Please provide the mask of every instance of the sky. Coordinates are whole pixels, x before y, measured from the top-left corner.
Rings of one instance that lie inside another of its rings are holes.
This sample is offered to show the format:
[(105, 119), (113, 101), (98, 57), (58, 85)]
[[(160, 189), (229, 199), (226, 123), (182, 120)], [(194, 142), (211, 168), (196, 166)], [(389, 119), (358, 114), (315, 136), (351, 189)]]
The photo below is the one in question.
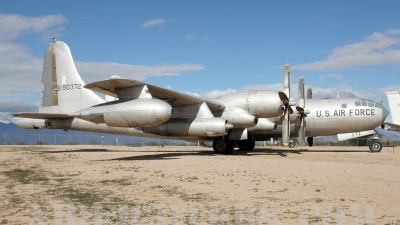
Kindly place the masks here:
[(315, 1), (175, 1), (88, 1), (34, 1), (2, 0), (0, 8), (0, 122), (9, 122), (13, 119), (10, 113), (26, 111), (37, 111), (40, 103), (41, 76), (44, 51), (54, 38), (66, 43), (70, 48), (79, 73), (86, 83), (106, 79), (114, 75), (137, 80), (207, 98), (213, 98), (224, 94), (250, 90), (282, 90), (283, 65), (290, 62), (292, 74), (291, 96), (296, 99), (298, 78), (304, 75), (306, 86), (313, 87), (313, 98), (335, 98), (339, 92), (340, 97), (361, 97), (381, 101), (388, 108), (385, 91), (400, 91), (400, 0), (376, 1)]

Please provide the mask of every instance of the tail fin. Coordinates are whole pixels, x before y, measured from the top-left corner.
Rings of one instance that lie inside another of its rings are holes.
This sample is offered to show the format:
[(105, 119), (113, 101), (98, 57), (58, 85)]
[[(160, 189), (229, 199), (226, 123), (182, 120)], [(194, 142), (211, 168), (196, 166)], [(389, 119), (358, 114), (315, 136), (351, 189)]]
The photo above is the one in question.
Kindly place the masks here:
[(78, 111), (85, 108), (105, 102), (98, 96), (93, 91), (83, 88), (85, 84), (77, 71), (68, 45), (63, 42), (54, 40), (48, 47), (45, 52), (42, 77), (42, 83), (41, 104), (39, 110), (40, 113), (61, 113), (66, 114)]
[(387, 94), (390, 110), (392, 118), (393, 124), (397, 124), (400, 125), (400, 96), (398, 92), (387, 92)]

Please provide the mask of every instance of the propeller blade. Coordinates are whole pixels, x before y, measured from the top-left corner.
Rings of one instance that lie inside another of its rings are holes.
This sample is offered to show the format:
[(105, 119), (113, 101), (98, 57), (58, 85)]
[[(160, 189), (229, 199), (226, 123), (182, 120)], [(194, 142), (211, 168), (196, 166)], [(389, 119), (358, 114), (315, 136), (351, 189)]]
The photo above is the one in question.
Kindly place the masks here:
[(302, 75), (299, 79), (298, 89), (299, 101), (299, 107), (303, 108), (304, 110), (305, 106), (304, 89), (304, 78)]
[[(299, 104), (296, 108), (299, 114), (300, 126), (299, 125), (298, 135), (299, 147), (301, 148), (305, 147), (305, 121), (306, 114), (309, 113), (308, 110), (305, 110), (305, 101), (304, 78), (302, 75), (299, 79), (298, 93), (299, 97)], [(310, 87), (307, 92), (307, 98), (311, 98), (312, 93)], [(308, 96), (309, 94), (310, 96), (310, 97)]]
[(278, 92), (280, 98), (284, 105), (288, 105), (289, 103), (289, 99), (285, 93), (283, 92)]
[(300, 114), (304, 113), (304, 108), (297, 106), (296, 109), (298, 112)]
[(299, 135), (298, 139), (299, 143), (299, 147), (305, 147), (305, 128), (304, 130), (305, 126), (304, 126), (305, 124), (304, 117), (300, 117), (300, 120)]
[(307, 99), (312, 99), (312, 89), (310, 86), (307, 91)]
[(282, 142), (284, 146), (288, 146), (289, 145), (290, 137), (290, 120), (289, 115), (294, 113), (290, 105), (290, 81), (291, 75), (289, 62), (284, 65), (283, 79), (283, 83), (284, 93), (280, 92), (279, 95), (282, 101), (285, 106), (284, 113), (284, 117), (282, 127)]
[(291, 75), (289, 62), (288, 64), (287, 62), (284, 66), (283, 78), (283, 82), (284, 92), (289, 99), (290, 97), (290, 79)]
[(284, 146), (288, 146), (289, 144), (290, 136), (290, 127), (289, 114), (288, 110), (285, 110), (284, 121), (283, 119), (282, 130), (282, 142)]

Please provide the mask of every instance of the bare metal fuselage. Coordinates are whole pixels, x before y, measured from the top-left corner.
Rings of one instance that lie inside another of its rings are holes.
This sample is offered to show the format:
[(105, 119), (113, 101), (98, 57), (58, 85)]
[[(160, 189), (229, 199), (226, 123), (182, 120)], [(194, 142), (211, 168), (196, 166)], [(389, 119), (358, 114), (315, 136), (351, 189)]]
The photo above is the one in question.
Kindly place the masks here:
[[(387, 116), (388, 112), (381, 104), (371, 100), (356, 98), (336, 98), (334, 99), (307, 99), (306, 104), (306, 109), (310, 112), (306, 118), (306, 125), (305, 129), (306, 135), (310, 137), (319, 136), (335, 135), (341, 133), (359, 132), (373, 129), (381, 125)], [(135, 136), (157, 138), (192, 140), (212, 140), (213, 137), (189, 135), (157, 135), (143, 132), (141, 129), (133, 128), (107, 126), (105, 123), (95, 123), (76, 118), (70, 118), (66, 119), (51, 119), (46, 122), (52, 125), (50, 127), (40, 126), (46, 128), (55, 129), (78, 130), (105, 133)], [(281, 138), (283, 116), (279, 116), (272, 118), (265, 118), (273, 127), (261, 128), (254, 132), (254, 128), (260, 125), (246, 127), (249, 133), (258, 141), (268, 140), (271, 138)], [(291, 125), (291, 136), (297, 136), (298, 126), (297, 111), (290, 115)], [(232, 109), (228, 107), (224, 111), (216, 112), (215, 114), (226, 115), (226, 111), (230, 112)], [(33, 127), (30, 123), (26, 127)], [(259, 119), (260, 123), (265, 120)], [(238, 105), (234, 105), (235, 110)]]

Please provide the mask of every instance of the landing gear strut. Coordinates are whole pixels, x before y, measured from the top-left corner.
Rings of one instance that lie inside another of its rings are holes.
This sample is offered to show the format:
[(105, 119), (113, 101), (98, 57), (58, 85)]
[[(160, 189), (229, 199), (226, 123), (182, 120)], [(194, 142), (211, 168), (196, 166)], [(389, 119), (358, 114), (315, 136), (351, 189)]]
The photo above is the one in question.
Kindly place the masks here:
[(307, 137), (307, 141), (310, 148), (311, 147), (313, 146), (313, 137)]
[(232, 154), (234, 149), (234, 142), (232, 141), (227, 140), (223, 140), (219, 138), (218, 138), (213, 141), (213, 145), (214, 153), (217, 154)]
[(254, 149), (255, 145), (255, 141), (238, 141), (237, 144), (239, 148), (240, 151), (252, 151)]

